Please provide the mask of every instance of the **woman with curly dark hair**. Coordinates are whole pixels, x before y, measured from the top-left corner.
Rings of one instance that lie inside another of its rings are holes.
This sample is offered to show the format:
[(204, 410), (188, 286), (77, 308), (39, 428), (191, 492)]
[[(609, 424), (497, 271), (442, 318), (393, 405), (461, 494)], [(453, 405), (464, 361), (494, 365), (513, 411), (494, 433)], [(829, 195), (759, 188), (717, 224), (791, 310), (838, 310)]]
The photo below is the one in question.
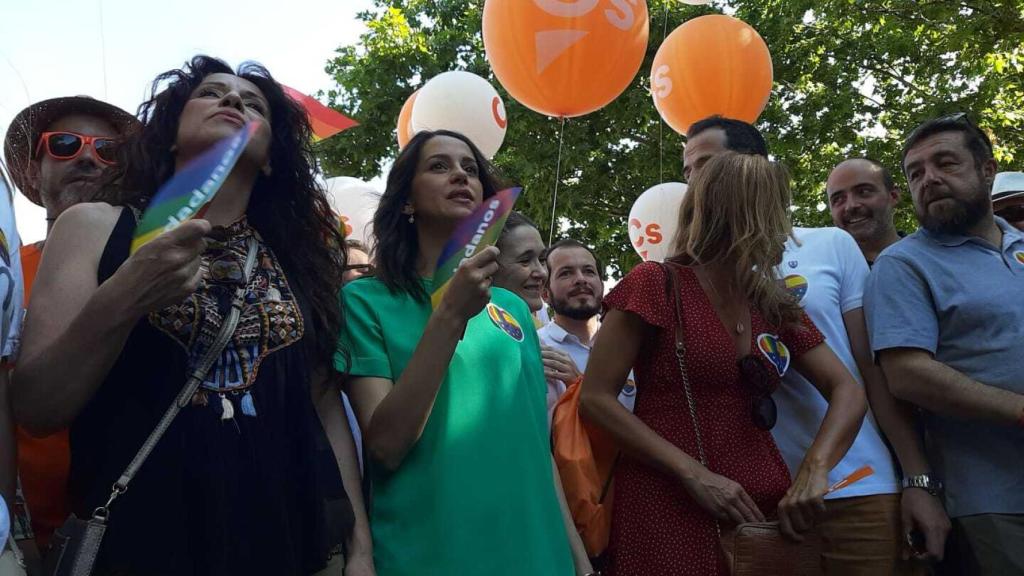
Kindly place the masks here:
[[(308, 121), (304, 112), (259, 64), (245, 64), (235, 72), (221, 60), (198, 55), (182, 69), (161, 74), (154, 83), (153, 97), (139, 108), (144, 128), (121, 149), (121, 186), (105, 191), (124, 208), (101, 203), (79, 204), (61, 215), (48, 240), (26, 327), (13, 396), (16, 419), (36, 434), (70, 427), (72, 462), (68, 494), (76, 515), (90, 517), (97, 508), (109, 509), (110, 522), (97, 561), (97, 574), (372, 574), (372, 548), (360, 493), (357, 460), (341, 402), (328, 368), (343, 321), (337, 298), (344, 261), (344, 248), (322, 188), (315, 182)], [(140, 208), (177, 171), (215, 143), (237, 132), (248, 121), (259, 126), (203, 218), (184, 223), (128, 255)], [(197, 392), (179, 403), (182, 408), (126, 488), (122, 474), (195, 370), (202, 379)], [(221, 326), (237, 309), (238, 321), (221, 352), (214, 356)], [(197, 365), (209, 349), (212, 367), (204, 373)]]

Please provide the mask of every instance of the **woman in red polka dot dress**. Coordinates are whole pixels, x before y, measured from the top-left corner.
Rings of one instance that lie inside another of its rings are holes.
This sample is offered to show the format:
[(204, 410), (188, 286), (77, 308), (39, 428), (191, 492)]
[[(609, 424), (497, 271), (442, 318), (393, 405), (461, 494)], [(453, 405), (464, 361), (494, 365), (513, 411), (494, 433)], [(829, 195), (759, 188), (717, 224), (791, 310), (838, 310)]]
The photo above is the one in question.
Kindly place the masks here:
[[(615, 576), (670, 576), (727, 574), (716, 525), (724, 529), (739, 523), (777, 518), (784, 532), (793, 538), (812, 528), (816, 514), (823, 509), (828, 471), (841, 459), (855, 437), (867, 406), (861, 389), (823, 341), (822, 335), (771, 274), (782, 257), (783, 243), (790, 226), (785, 207), (790, 205), (786, 171), (760, 156), (729, 154), (714, 157), (693, 179), (680, 210), (681, 233), (676, 240), (672, 282), (662, 265), (650, 262), (639, 265), (603, 300), (607, 312), (587, 369), (581, 407), (586, 417), (613, 435), (623, 452), (615, 473), (613, 516), (608, 572)], [(775, 417), (770, 395), (791, 365), (816, 385), (831, 404), (815, 441), (793, 481), (769, 433)], [(672, 286), (679, 291), (685, 347), (685, 361), (707, 466), (703, 465), (675, 352), (676, 310)], [(635, 370), (638, 391), (634, 415), (622, 408), (615, 398), (631, 367)]]

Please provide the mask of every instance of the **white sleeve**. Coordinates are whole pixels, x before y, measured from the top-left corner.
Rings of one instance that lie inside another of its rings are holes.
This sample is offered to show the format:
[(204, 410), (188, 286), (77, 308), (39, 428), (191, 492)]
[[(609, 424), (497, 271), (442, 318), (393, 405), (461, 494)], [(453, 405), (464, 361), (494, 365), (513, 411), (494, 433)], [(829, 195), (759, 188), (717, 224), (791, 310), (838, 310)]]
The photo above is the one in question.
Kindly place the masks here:
[(21, 326), (24, 314), (23, 303), (23, 286), (20, 251), (21, 245), (15, 222), (13, 207), (10, 194), (5, 190), (0, 192), (0, 303), (3, 307), (0, 311), (0, 355), (10, 361), (16, 356), (20, 340)]
[(867, 279), (870, 271), (864, 256), (855, 240), (846, 232), (840, 229), (836, 229), (833, 243), (836, 254), (836, 260), (840, 273), (840, 298), (841, 312), (845, 313), (863, 306), (863, 296)]

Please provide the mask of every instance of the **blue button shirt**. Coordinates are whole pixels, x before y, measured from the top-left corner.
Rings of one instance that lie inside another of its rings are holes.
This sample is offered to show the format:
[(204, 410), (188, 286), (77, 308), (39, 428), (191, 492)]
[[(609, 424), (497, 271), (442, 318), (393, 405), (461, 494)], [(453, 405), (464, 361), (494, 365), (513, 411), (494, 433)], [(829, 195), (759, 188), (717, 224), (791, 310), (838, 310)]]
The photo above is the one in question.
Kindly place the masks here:
[[(1002, 246), (996, 247), (981, 238), (938, 234), (922, 229), (886, 249), (876, 261), (866, 286), (865, 305), (872, 346), (876, 352), (891, 348), (918, 348), (931, 352), (936, 360), (983, 384), (1024, 394), (1024, 235), (997, 216), (996, 221), (1003, 234)], [(929, 413), (926, 417), (931, 464), (946, 485), (946, 507), (952, 517), (986, 513), (1024, 513), (1024, 429), (956, 419)]]

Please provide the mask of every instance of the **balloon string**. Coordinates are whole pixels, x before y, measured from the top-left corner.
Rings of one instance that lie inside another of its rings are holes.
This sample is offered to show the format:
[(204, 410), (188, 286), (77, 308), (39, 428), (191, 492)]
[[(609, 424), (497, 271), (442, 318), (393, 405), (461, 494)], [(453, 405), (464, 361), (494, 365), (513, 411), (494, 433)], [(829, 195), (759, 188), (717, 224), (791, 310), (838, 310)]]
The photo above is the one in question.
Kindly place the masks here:
[(101, 57), (103, 77), (103, 83), (104, 99), (108, 98), (107, 69), (105, 42), (105, 31), (103, 13), (103, 4), (102, 0), (97, 1), (98, 6), (100, 30), (101, 50)]
[(549, 234), (548, 245), (552, 244), (556, 223), (555, 218), (556, 214), (558, 191), (560, 179), (560, 170), (562, 157), (564, 129), (566, 121), (566, 117), (562, 116), (559, 131), (559, 140), (554, 189), (552, 202), (551, 221)]
[[(663, 160), (664, 151), (663, 136), (665, 122), (659, 113), (659, 184), (664, 183)], [(662, 36), (662, 42), (663, 44), (667, 36), (667, 28), (669, 13), (669, 0), (665, 0), (664, 5), (663, 31)]]

